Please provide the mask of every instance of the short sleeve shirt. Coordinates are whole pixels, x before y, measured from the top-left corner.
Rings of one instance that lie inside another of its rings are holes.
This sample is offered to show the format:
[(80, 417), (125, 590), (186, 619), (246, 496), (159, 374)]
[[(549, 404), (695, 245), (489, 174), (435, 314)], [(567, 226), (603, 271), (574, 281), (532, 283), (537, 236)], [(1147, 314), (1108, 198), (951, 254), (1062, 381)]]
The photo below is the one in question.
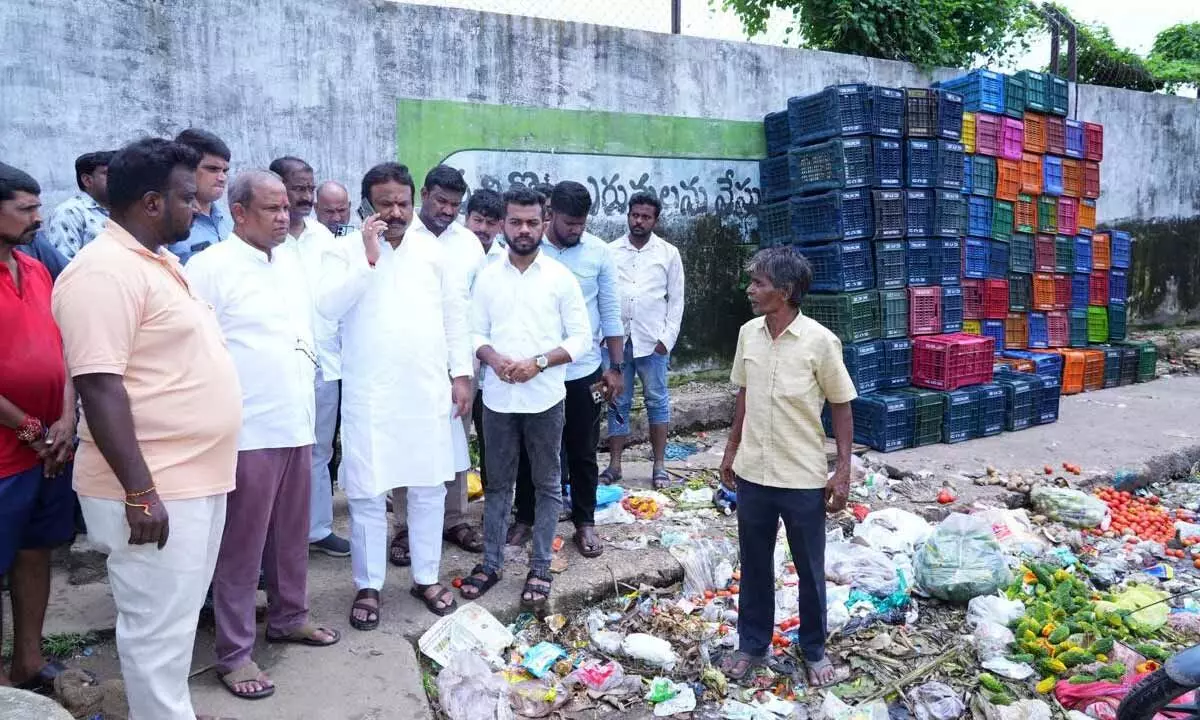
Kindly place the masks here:
[[(213, 310), (190, 290), (177, 259), (167, 252), (152, 253), (112, 220), (102, 233), (76, 256), (58, 280), (53, 293), (53, 311), (61, 330), (71, 377), (99, 373), (120, 375), (130, 403), (138, 445), (163, 500), (182, 500), (222, 494), (233, 489), (241, 416), (241, 392), (236, 369), (225, 347)], [(79, 432), (81, 440), (74, 467), (74, 485), (79, 495), (118, 500), (125, 498), (123, 489), (95, 442), (85, 413)]]
[(821, 414), (824, 402), (844, 403), (856, 398), (856, 391), (843, 362), (841, 343), (828, 329), (801, 314), (776, 338), (772, 340), (763, 317), (754, 318), (741, 327), (730, 381), (746, 390), (746, 406), (741, 443), (734, 461), (734, 472), (748, 481), (765, 486), (795, 489), (818, 489), (827, 486), (827, 468)]

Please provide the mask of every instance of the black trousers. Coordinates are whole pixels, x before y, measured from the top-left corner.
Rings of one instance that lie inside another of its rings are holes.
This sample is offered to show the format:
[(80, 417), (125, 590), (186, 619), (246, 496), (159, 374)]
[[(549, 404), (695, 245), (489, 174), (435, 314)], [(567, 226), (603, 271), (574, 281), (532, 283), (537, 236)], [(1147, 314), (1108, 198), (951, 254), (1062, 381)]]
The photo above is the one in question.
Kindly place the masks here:
[[(483, 429), (483, 413), (484, 407), (481, 390), (477, 390), (472, 407), (472, 420), (476, 436), (478, 448), (480, 477), (482, 486), (486, 491), (488, 478), (485, 448), (485, 435)], [(527, 468), (528, 462), (522, 449), (521, 457), (525, 462)]]
[[(596, 455), (604, 406), (594, 401), (591, 388), (602, 377), (599, 367), (593, 374), (565, 383), (566, 393), (564, 402), (565, 418), (562, 441), (563, 473), (563, 485), (569, 484), (571, 491), (572, 519), (575, 525), (594, 524), (594, 518), (599, 469)], [(515, 498), (516, 521), (532, 527), (534, 519), (534, 493), (527, 459), (523, 451), (519, 462)]]

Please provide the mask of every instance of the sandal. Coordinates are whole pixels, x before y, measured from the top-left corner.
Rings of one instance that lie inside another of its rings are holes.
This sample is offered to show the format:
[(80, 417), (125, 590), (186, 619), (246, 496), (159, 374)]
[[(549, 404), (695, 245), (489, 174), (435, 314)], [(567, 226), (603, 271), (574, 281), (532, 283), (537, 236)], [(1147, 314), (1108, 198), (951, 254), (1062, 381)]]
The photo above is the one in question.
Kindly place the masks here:
[(594, 525), (588, 524), (581, 524), (576, 530), (573, 539), (576, 546), (580, 554), (585, 558), (595, 558), (600, 556), (603, 551), (602, 543), (596, 534)]
[[(463, 579), (460, 593), (463, 598), (469, 600), (475, 600), (481, 597), (489, 590), (498, 583), (501, 578), (500, 573), (486, 570), (482, 565), (476, 565), (469, 576)], [(468, 594), (468, 587), (474, 591), (473, 595)]]
[[(265, 634), (266, 642), (276, 644), (296, 644), (317, 647), (325, 647), (333, 645), (340, 641), (341, 637), (339, 632), (335, 630), (308, 623), (288, 633), (278, 634), (272, 634), (269, 630)], [(329, 636), (331, 640), (322, 640), (317, 637), (322, 633)]]
[[(380, 622), (380, 591), (372, 588), (365, 588), (357, 592), (349, 617), (349, 622), (354, 629), (362, 631), (370, 631), (376, 629)], [(355, 617), (354, 610), (360, 610), (371, 614), (364, 621)], [(368, 604), (362, 601), (374, 599), (375, 605)]]
[(600, 482), (606, 485), (610, 485), (620, 483), (622, 479), (622, 474), (619, 472), (614, 472), (610, 466), (601, 472), (598, 477)]
[[(548, 572), (544, 574), (531, 570), (527, 575), (525, 584), (522, 591), (521, 604), (522, 609), (537, 613), (543, 611), (550, 597), (552, 578)], [(546, 585), (534, 584), (533, 580), (539, 580)], [(531, 596), (526, 599), (526, 595)]]
[[(50, 661), (41, 667), (35, 675), (14, 686), (18, 689), (49, 696), (54, 694), (54, 682), (57, 677), (68, 669), (64, 664), (58, 661)], [(81, 670), (88, 676), (94, 685), (97, 681), (95, 675), (89, 671)]]
[(444, 531), (443, 539), (456, 545), (466, 552), (479, 553), (484, 550), (484, 540), (476, 528), (467, 523), (462, 523)]
[[(807, 667), (806, 674), (806, 680), (809, 687), (816, 688), (823, 688), (838, 682), (838, 674), (837, 670), (827, 656), (823, 656), (820, 660), (814, 661), (804, 661)], [(829, 670), (828, 680), (824, 682), (820, 682), (816, 675)]]
[[(221, 682), (231, 694), (241, 699), (252, 700), (263, 699), (273, 695), (276, 688), (255, 663), (251, 661), (240, 668), (224, 675), (219, 675)], [(239, 691), (236, 686), (249, 683), (257, 683), (263, 686), (258, 690)]]
[(741, 651), (737, 651), (725, 657), (721, 664), (720, 669), (727, 678), (736, 682), (743, 680), (750, 671), (764, 664), (766, 658), (753, 656)]
[(508, 530), (506, 540), (506, 545), (517, 546), (522, 546), (529, 542), (532, 536), (532, 527), (526, 524), (519, 522), (514, 522)]
[(674, 483), (665, 468), (658, 468), (653, 471), (652, 476), (652, 487), (656, 490), (661, 490), (670, 487)]
[(406, 567), (411, 565), (411, 557), (407, 532), (399, 532), (393, 538), (389, 546), (389, 562), (394, 565), (400, 567)]
[[(446, 616), (456, 611), (458, 607), (451, 591), (439, 583), (424, 585), (415, 583), (410, 589), (410, 594), (423, 602), (428, 610), (438, 616)], [(431, 597), (426, 594), (432, 588), (442, 588)], [(442, 603), (443, 607), (438, 607), (438, 603)]]

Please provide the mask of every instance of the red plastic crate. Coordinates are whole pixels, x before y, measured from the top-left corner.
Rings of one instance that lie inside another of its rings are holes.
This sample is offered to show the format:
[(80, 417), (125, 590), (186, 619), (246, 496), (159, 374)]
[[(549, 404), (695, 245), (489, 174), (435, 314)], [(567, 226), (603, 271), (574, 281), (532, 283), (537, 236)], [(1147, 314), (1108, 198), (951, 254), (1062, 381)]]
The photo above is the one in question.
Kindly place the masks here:
[(1103, 157), (1104, 134), (1103, 125), (1089, 122), (1084, 122), (1084, 156), (1087, 160), (1097, 162), (1102, 161)]
[(1065, 347), (1069, 345), (1069, 334), (1068, 315), (1066, 311), (1061, 310), (1046, 312), (1048, 336), (1048, 346), (1052, 348)]
[(1022, 164), (1019, 160), (1000, 158), (997, 161), (997, 179), (995, 193), (996, 198), (1012, 202), (1017, 201), (1017, 195), (1021, 192)]
[(912, 384), (919, 387), (948, 391), (971, 385), (989, 382), (993, 379), (994, 339), (989, 336), (979, 336), (957, 333), (914, 338), (912, 353)]
[(1002, 117), (984, 113), (976, 113), (976, 154), (997, 157), (1001, 156), (1003, 146)]
[(942, 288), (937, 286), (931, 287), (908, 287), (909, 301), (909, 335), (927, 335), (940, 333), (942, 328), (941, 312)]
[(1091, 161), (1083, 161), (1083, 175), (1082, 196), (1085, 198), (1098, 198), (1100, 194), (1100, 167), (1099, 163)]
[(1012, 160), (1020, 161), (1024, 148), (1024, 121), (1008, 117), (1003, 117), (1001, 127), (1001, 157)]
[(1053, 275), (1045, 273), (1035, 273), (1032, 278), (1032, 307), (1034, 310), (1047, 311), (1055, 309), (1055, 291)]
[(1065, 119), (1057, 116), (1046, 116), (1046, 129), (1047, 153), (1061, 156), (1065, 156), (1066, 140)]
[(1043, 184), (1043, 155), (1026, 152), (1022, 154), (1021, 165), (1021, 175), (1020, 192), (1035, 196), (1042, 194)]
[(1054, 308), (1057, 310), (1067, 310), (1071, 308), (1072, 292), (1072, 278), (1070, 274), (1053, 274), (1054, 296)]
[(1100, 306), (1107, 306), (1109, 303), (1109, 274), (1107, 270), (1096, 270), (1091, 273), (1089, 289), (1089, 305)]
[(1063, 175), (1063, 195), (1069, 197), (1078, 198), (1082, 196), (1083, 186), (1083, 168), (1082, 161), (1065, 157), (1062, 161)]
[(984, 320), (984, 280), (964, 278), (961, 283), (963, 306), (963, 319)]
[(1009, 305), (1009, 284), (1007, 280), (999, 279), (989, 279), (984, 281), (983, 294), (983, 318), (988, 319), (998, 319), (1002, 320), (1007, 317)]
[(1111, 269), (1111, 241), (1109, 232), (1095, 232), (1092, 238), (1092, 266), (1094, 270), (1106, 270)]
[(1059, 233), (1065, 235), (1075, 235), (1078, 231), (1078, 215), (1079, 201), (1073, 197), (1062, 196), (1058, 198), (1057, 206), (1058, 218), (1057, 228)]
[(1005, 320), (1005, 345), (1006, 349), (1023, 349), (1028, 347), (1028, 326), (1027, 313), (1009, 313)]
[(1037, 272), (1052, 273), (1055, 269), (1056, 261), (1056, 245), (1054, 236), (1048, 235), (1035, 235), (1035, 247), (1034, 270)]
[(1028, 152), (1041, 154), (1046, 152), (1046, 127), (1045, 123), (1046, 115), (1038, 113), (1026, 112), (1024, 116), (1024, 149)]

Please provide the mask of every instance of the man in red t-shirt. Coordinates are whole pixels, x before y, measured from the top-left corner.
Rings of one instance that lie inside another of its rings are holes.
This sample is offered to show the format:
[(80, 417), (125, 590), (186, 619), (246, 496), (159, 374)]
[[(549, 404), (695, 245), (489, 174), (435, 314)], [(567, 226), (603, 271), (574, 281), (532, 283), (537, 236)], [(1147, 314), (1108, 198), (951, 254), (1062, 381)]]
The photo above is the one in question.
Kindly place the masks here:
[(66, 466), (72, 455), (75, 429), (75, 398), (72, 385), (67, 382), (62, 341), (50, 308), (52, 281), (44, 265), (14, 248), (32, 242), (41, 225), (39, 187), (35, 180), (20, 170), (0, 163), (0, 315), (3, 319), (4, 342), (0, 344), (0, 574), (8, 575), (13, 609), (14, 638), (11, 671), (7, 676), (0, 667), (0, 685), (14, 684), (26, 689), (44, 690), (63, 667), (57, 663), (46, 664), (41, 653), (41, 635), (49, 594), (51, 548), (70, 541), (74, 530), (74, 496)]

